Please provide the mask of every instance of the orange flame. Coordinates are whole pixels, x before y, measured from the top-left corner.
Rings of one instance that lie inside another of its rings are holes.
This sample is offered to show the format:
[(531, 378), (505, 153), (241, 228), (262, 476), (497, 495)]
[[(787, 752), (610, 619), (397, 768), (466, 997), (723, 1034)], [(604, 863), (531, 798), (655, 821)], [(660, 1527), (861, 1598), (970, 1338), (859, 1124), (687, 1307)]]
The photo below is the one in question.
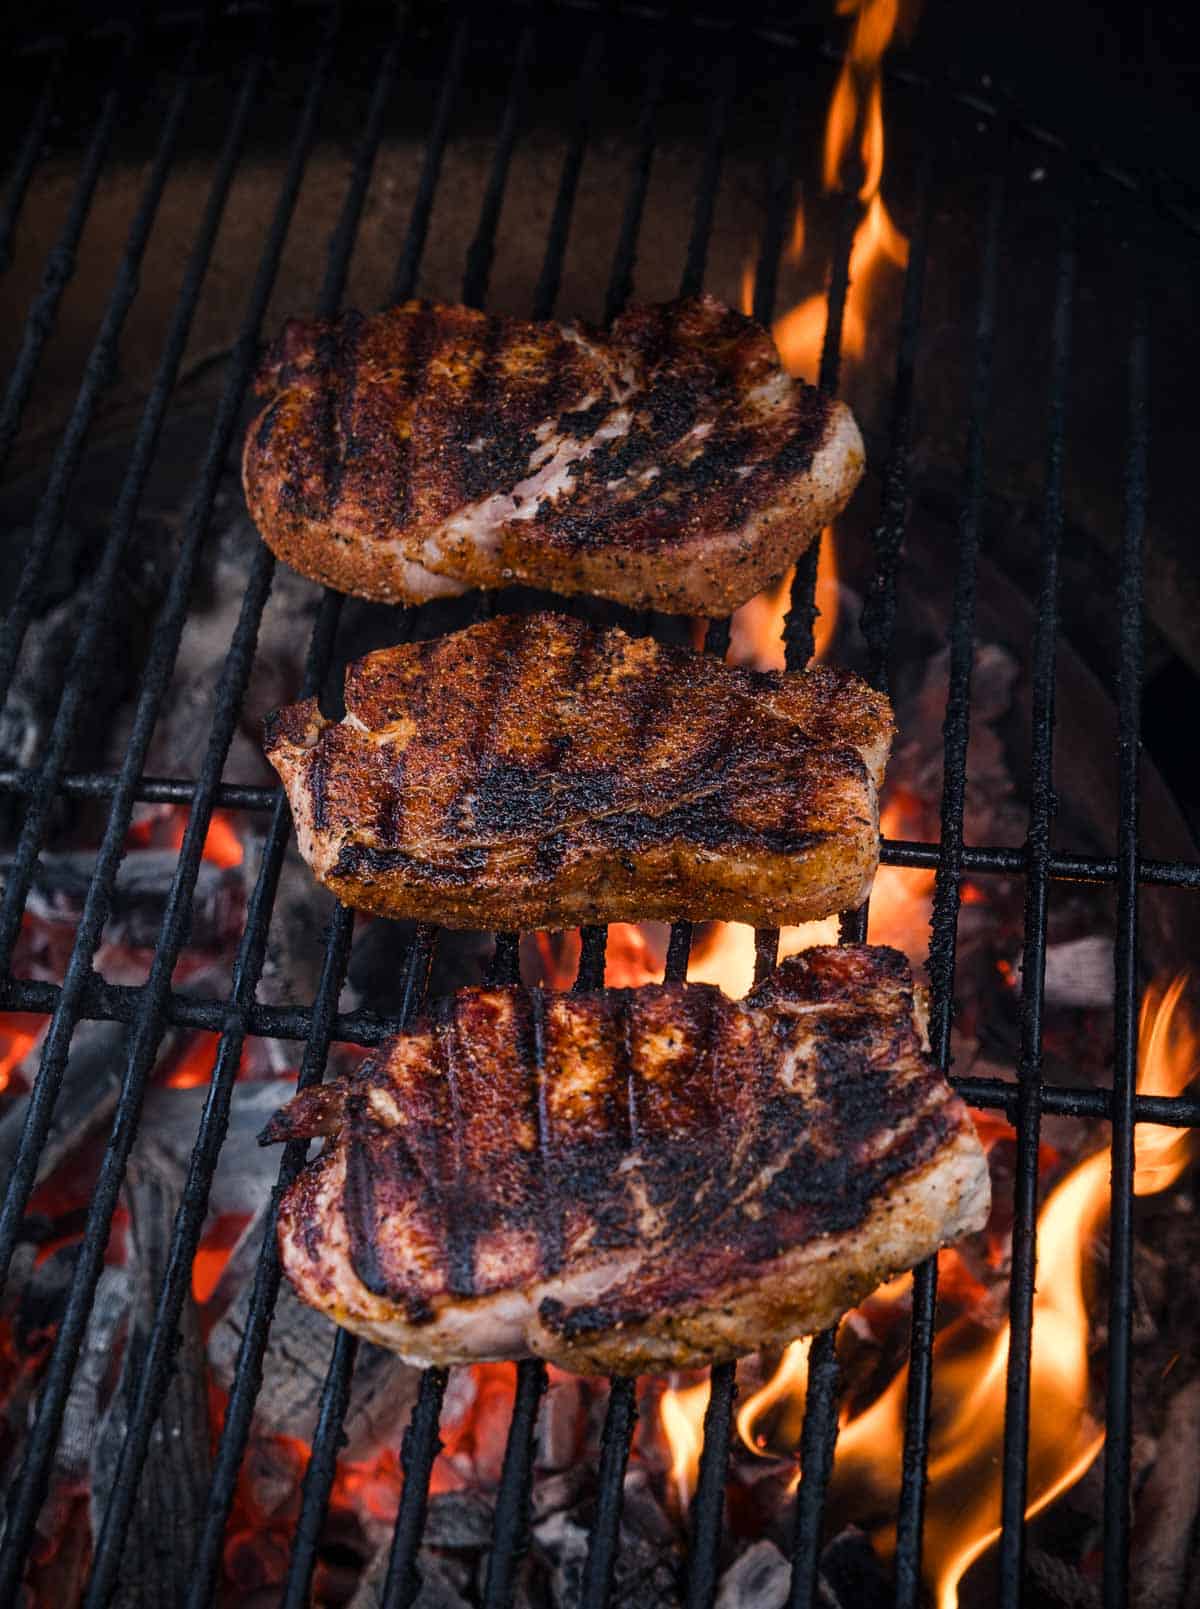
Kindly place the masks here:
[[(764, 1420), (779, 1406), (792, 1407), (802, 1402), (806, 1394), (811, 1337), (805, 1337), (791, 1343), (786, 1349), (778, 1367), (771, 1379), (748, 1399), (736, 1416), (736, 1426), (743, 1443), (753, 1451), (767, 1452), (768, 1441), (763, 1429)], [(798, 1436), (787, 1438), (793, 1444), (798, 1443)]]
[[(1108, 1211), (1111, 1158), (1107, 1149), (1083, 1160), (1049, 1195), (1039, 1217), (1030, 1383), (1029, 1518), (1041, 1511), (1086, 1472), (1105, 1438), (1089, 1413), (1088, 1316), (1085, 1293), (1088, 1245)], [(957, 1609), (959, 1582), (999, 1534), (1000, 1479), (1010, 1327), (993, 1335), (968, 1317), (943, 1328), (936, 1339), (924, 1559), (938, 1609)], [(837, 1446), (834, 1481), (838, 1494), (874, 1510), (893, 1507), (898, 1496), (908, 1370), (902, 1370), (874, 1403), (843, 1426)], [(1180, 1006), (1187, 978), (1179, 976), (1166, 988), (1154, 984), (1145, 993), (1139, 1023), (1138, 1089), (1143, 1094), (1176, 1095), (1190, 1082), (1200, 1065), (1200, 1031)], [(1143, 1196), (1166, 1189), (1190, 1163), (1194, 1148), (1189, 1131), (1144, 1123), (1135, 1130), (1135, 1192)], [(792, 1348), (775, 1378), (744, 1406), (737, 1423), (748, 1447), (761, 1449), (763, 1419), (787, 1393), (803, 1389), (805, 1371), (797, 1368)], [(875, 1539), (885, 1552), (895, 1543), (894, 1527), (878, 1530)], [(994, 1141), (1003, 1126), (989, 1124), (988, 1137)], [(792, 1379), (779, 1380), (791, 1359)], [(896, 1281), (896, 1295), (908, 1287)]]
[(710, 1394), (710, 1381), (706, 1379), (694, 1386), (671, 1386), (664, 1392), (659, 1405), (660, 1423), (671, 1454), (670, 1483), (680, 1510), (686, 1510), (695, 1489), (703, 1438), (703, 1422)]

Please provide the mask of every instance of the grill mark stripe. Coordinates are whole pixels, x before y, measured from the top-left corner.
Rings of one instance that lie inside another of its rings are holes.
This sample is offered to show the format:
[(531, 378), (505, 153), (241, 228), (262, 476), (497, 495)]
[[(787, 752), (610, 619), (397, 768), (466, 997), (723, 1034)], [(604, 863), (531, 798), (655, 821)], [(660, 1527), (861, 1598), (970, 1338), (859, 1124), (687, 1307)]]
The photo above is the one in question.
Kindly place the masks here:
[(438, 1012), (436, 1038), (449, 1096), (451, 1119), (450, 1129), (453, 1154), (453, 1179), (447, 1195), (447, 1241), (449, 1290), (456, 1295), (473, 1295), (475, 1286), (474, 1272), (475, 1232), (466, 1198), (467, 1173), (462, 1095), (457, 1066), (457, 1024), (455, 998), (450, 996)]
[[(543, 1221), (539, 1228), (539, 1240), (543, 1269), (548, 1276), (556, 1273), (562, 1266), (565, 1235), (565, 1210), (559, 1189), (553, 1153), (552, 1123), (549, 1099), (550, 1070), (546, 1063), (546, 1002), (544, 990), (539, 987), (528, 991), (531, 1063), (534, 1076), (538, 1155), (542, 1176), (545, 1207)], [(565, 1000), (562, 1008), (570, 1015), (570, 1005)]]
[(614, 1061), (624, 1087), (624, 1106), (627, 1137), (627, 1148), (631, 1154), (638, 1149), (640, 1138), (638, 1106), (637, 1075), (632, 1052), (633, 1014), (633, 991), (621, 990), (617, 1000), (617, 1029), (614, 1047)]
[(365, 1096), (356, 1093), (348, 1096), (346, 1102), (347, 1155), (343, 1194), (345, 1217), (351, 1244), (351, 1259), (356, 1273), (368, 1290), (377, 1295), (386, 1296), (389, 1292), (378, 1257), (376, 1214), (371, 1158), (360, 1128), (368, 1115)]
[(349, 312), (337, 320), (332, 372), (328, 379), (333, 407), (329, 447), (332, 455), (326, 470), (327, 494), (327, 518), (334, 518), (340, 505), (349, 449), (354, 436), (354, 415), (360, 370), (360, 355), (365, 325), (362, 314)]
[[(391, 536), (395, 530), (404, 528), (412, 517), (414, 506), (415, 480), (421, 468), (414, 451), (414, 438), (425, 393), (428, 389), (428, 370), (441, 333), (453, 336), (454, 331), (442, 331), (432, 304), (422, 301), (409, 316), (405, 367), (404, 372), (410, 404), (409, 434), (404, 442), (398, 443), (391, 459), (394, 482), (390, 497), (380, 499), (380, 536)], [(390, 503), (393, 512), (389, 521), (386, 511)]]

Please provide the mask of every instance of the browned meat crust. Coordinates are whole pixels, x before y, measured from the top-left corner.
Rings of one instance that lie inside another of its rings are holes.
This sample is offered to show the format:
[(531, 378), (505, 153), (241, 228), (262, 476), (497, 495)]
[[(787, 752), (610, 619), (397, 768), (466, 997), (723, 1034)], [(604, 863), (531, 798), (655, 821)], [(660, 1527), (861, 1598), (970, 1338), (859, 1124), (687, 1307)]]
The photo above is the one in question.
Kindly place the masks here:
[(636, 1372), (698, 1365), (784, 1342), (827, 1325), (886, 1278), (985, 1222), (989, 1171), (968, 1113), (922, 1050), (906, 961), (890, 949), (816, 948), (788, 961), (744, 1003), (697, 984), (569, 996), (514, 988), (462, 991), (371, 1058), (351, 1079), (300, 1095), (269, 1124), (264, 1142), (328, 1134), (331, 1142), (285, 1195), (279, 1220), (281, 1259), (300, 1296), (342, 1324), (419, 1362), (449, 1363), (539, 1354), (574, 1370)]
[(282, 710), (267, 724), (266, 751), (288, 790), (302, 852), (316, 874), (343, 902), (384, 914), (476, 928), (558, 927), (612, 920), (725, 918), (762, 925), (795, 923), (857, 906), (866, 897), (879, 859), (876, 791), (894, 730), (887, 700), (850, 675), (824, 667), (793, 675), (736, 670), (711, 657), (594, 629), (562, 615), (499, 617), (436, 641), (371, 653), (346, 673), (346, 719), (326, 723), (312, 699)]
[(579, 326), (525, 323), (446, 304), (410, 302), (381, 314), (288, 324), (261, 371), (257, 390), (268, 402), (247, 433), (243, 467), (248, 506), (266, 542), (292, 566), (337, 589), (388, 601), (416, 601), (474, 586), (501, 587), (519, 582), (677, 612), (724, 613), (778, 577), (846, 503), (863, 470), (862, 441), (848, 409), (784, 373), (768, 332), (709, 297), (629, 310), (606, 336)]

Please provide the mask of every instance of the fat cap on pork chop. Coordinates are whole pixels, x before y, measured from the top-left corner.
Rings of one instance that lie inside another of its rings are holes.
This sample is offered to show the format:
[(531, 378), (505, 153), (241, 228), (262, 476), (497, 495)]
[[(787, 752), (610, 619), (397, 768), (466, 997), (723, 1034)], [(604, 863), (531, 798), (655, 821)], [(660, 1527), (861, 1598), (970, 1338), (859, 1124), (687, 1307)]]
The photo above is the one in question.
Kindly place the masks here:
[(989, 1206), (988, 1167), (968, 1112), (927, 1056), (914, 1015), (909, 966), (894, 950), (850, 946), (813, 949), (787, 961), (743, 1002), (705, 985), (666, 985), (574, 995), (518, 987), (462, 990), (376, 1053), (349, 1078), (299, 1094), (267, 1127), (263, 1143), (326, 1135), (329, 1143), (285, 1194), (277, 1226), (283, 1266), (301, 1298), (346, 1327), (421, 1364), (541, 1356), (576, 1371), (633, 1373), (702, 1366), (825, 1328), (887, 1278), (984, 1224)]
[(347, 670), (345, 719), (329, 723), (311, 699), (284, 709), (267, 722), (265, 752), (287, 787), (302, 853), (319, 879), (343, 902), (389, 916), (478, 929), (550, 928), (613, 920), (722, 918), (764, 926), (796, 923), (858, 906), (867, 895), (878, 863), (877, 793), (894, 729), (887, 699), (850, 674), (820, 665), (801, 673), (760, 673), (729, 667), (714, 657), (590, 627), (564, 615), (500, 616), (440, 639), (374, 652)]
[(724, 614), (778, 578), (845, 505), (863, 471), (863, 442), (848, 408), (784, 372), (769, 332), (709, 296), (628, 309), (606, 334), (577, 324), (523, 322), (453, 305), (415, 301), (369, 316), (351, 312), (331, 321), (290, 321), (262, 367), (256, 387), (266, 403), (246, 437), (242, 471), (249, 509), (265, 541), (286, 563), (333, 588), (384, 601), (419, 602), (473, 588), (527, 584), (562, 593), (585, 593), (670, 612)]

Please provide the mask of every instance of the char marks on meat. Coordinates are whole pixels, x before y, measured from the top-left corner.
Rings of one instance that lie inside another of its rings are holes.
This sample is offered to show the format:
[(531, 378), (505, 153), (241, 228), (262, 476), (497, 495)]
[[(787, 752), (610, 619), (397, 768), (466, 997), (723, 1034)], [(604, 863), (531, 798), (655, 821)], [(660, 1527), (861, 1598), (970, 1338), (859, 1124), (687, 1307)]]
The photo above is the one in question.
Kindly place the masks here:
[(878, 861), (877, 789), (891, 744), (892, 718), (887, 700), (851, 675), (821, 666), (796, 674), (748, 672), (706, 656), (550, 614), (498, 617), (442, 639), (375, 652), (347, 670), (345, 719), (327, 722), (312, 699), (284, 709), (268, 722), (266, 752), (287, 787), (303, 855), (341, 901), (382, 914), (477, 929), (551, 928), (614, 920), (723, 918), (764, 926), (796, 923), (858, 906), (867, 895)]
[(847, 408), (784, 372), (769, 332), (708, 296), (627, 310), (606, 334), (577, 325), (523, 322), (441, 303), (410, 302), (370, 317), (351, 312), (331, 321), (290, 321), (257, 379), (266, 404), (247, 432), (243, 480), (251, 513), (271, 548), (293, 567), (339, 590), (387, 601), (419, 601), (468, 589), (524, 583), (563, 593), (586, 593), (671, 612), (725, 613), (778, 577), (847, 501), (864, 468), (861, 437)]
[(667, 985), (575, 995), (512, 987), (461, 991), (375, 1054), (349, 1079), (299, 1094), (269, 1125), (264, 1142), (327, 1135), (330, 1143), (285, 1195), (278, 1223), (282, 1262), (299, 1295), (343, 1325), (418, 1362), (451, 1363), (537, 1354), (579, 1371), (647, 1372), (726, 1359), (826, 1327), (888, 1277), (983, 1224), (990, 1202), (987, 1164), (969, 1116), (923, 1049), (906, 961), (894, 951), (865, 947), (814, 948), (790, 960), (741, 1003), (706, 985)]

